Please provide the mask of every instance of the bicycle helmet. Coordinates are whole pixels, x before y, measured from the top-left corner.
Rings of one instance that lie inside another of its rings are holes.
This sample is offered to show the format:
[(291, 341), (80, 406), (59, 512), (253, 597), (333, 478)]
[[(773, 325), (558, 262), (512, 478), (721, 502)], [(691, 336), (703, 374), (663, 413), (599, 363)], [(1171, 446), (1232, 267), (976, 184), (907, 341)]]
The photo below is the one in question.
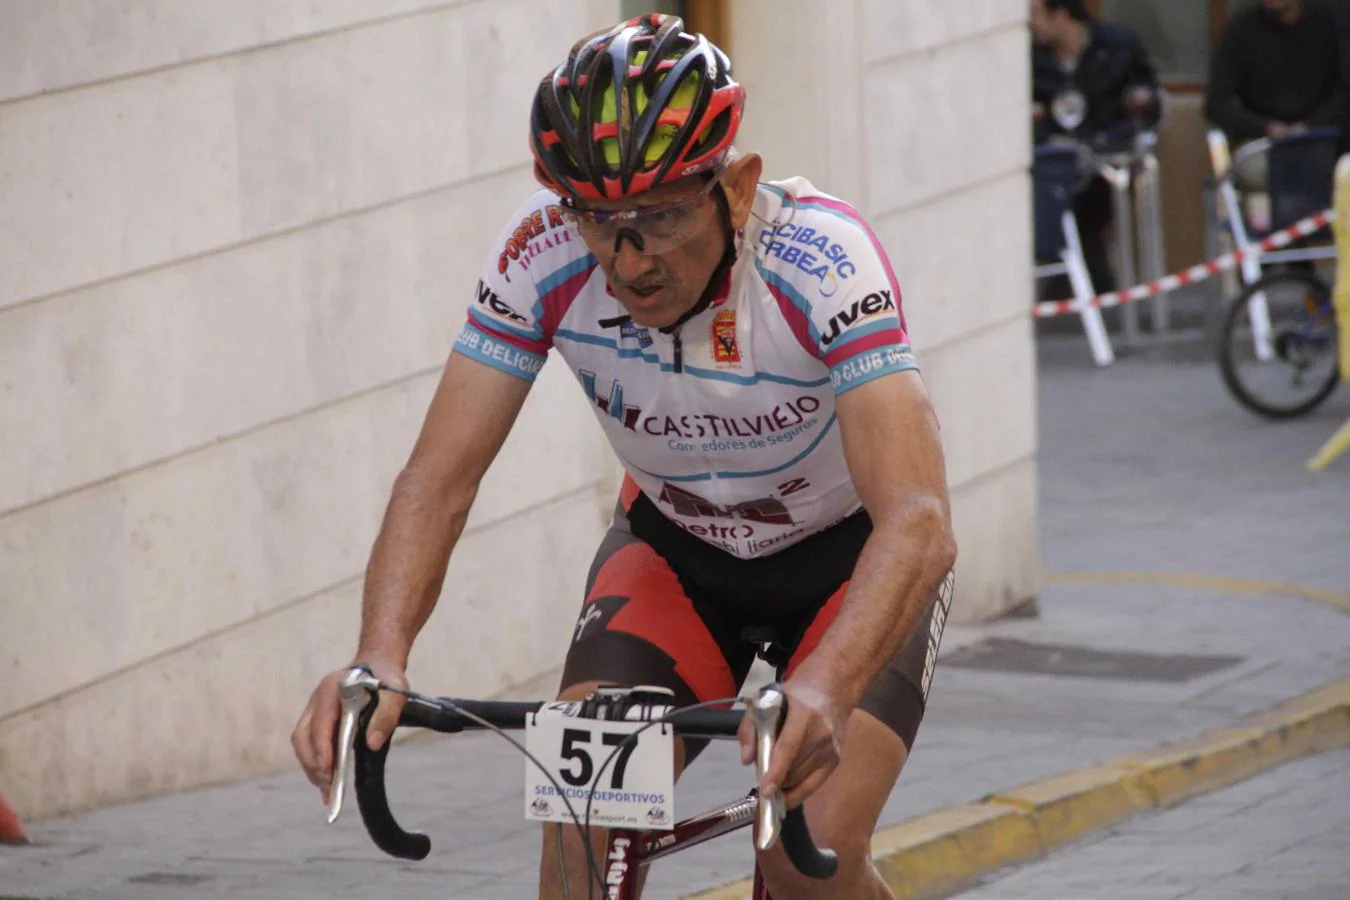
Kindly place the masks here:
[(688, 34), (680, 17), (652, 14), (632, 19), (574, 44), (566, 61), (541, 80), (531, 111), (530, 134), (537, 181), (565, 198), (594, 200), (626, 198), (696, 173), (716, 170), (725, 165), (742, 117), (745, 89), (732, 79), (728, 57), (701, 34)]

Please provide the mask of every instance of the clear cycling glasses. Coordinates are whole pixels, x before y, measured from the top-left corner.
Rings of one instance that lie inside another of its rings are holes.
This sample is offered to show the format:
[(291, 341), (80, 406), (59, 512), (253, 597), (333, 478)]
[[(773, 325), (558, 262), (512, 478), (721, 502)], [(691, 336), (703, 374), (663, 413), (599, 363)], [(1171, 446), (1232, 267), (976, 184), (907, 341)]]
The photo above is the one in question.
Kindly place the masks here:
[(639, 252), (648, 255), (658, 255), (674, 249), (691, 240), (701, 228), (699, 213), (710, 200), (711, 192), (721, 178), (720, 173), (711, 179), (694, 195), (672, 203), (617, 211), (576, 209), (571, 198), (564, 198), (562, 205), (564, 218), (575, 224), (581, 236), (588, 244), (606, 247), (614, 246), (622, 230), (629, 229), (641, 238)]

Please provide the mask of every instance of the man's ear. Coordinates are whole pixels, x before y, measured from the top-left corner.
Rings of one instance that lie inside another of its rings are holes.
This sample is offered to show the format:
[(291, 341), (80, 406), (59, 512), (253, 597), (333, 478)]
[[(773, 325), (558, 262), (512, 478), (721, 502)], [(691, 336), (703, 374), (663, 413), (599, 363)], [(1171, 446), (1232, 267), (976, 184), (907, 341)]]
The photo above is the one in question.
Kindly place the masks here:
[(726, 194), (732, 226), (738, 230), (744, 227), (747, 221), (755, 199), (757, 188), (763, 168), (762, 158), (757, 154), (748, 154), (729, 165), (721, 181)]

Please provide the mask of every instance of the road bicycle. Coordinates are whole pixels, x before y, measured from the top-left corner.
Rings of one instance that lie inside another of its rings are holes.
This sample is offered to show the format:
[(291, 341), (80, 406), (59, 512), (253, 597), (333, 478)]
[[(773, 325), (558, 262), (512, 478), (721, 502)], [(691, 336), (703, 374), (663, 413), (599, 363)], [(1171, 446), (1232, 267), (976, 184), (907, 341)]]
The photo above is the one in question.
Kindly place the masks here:
[[(385, 763), (393, 740), (372, 752), (364, 738), (381, 690), (397, 692), (407, 698), (398, 725), (449, 733), (486, 728), (502, 735), (528, 758), (544, 778), (537, 784), (537, 796), (528, 799), (530, 812), (543, 814), (557, 800), (583, 836), (596, 821), (592, 807), (597, 796), (634, 797), (642, 804), (658, 795), (635, 790), (598, 789), (605, 774), (610, 773), (609, 788), (624, 787), (624, 780), (639, 763), (634, 750), (648, 743), (667, 742), (673, 747), (674, 738), (735, 739), (745, 712), (726, 708), (735, 698), (680, 708), (673, 707), (673, 693), (666, 688), (605, 686), (578, 703), (490, 701), (434, 697), (381, 684), (365, 667), (349, 668), (339, 688), (343, 712), (337, 727), (335, 777), (328, 822), (335, 822), (341, 811), (348, 782), (353, 784), (363, 824), (376, 845), (391, 856), (414, 861), (427, 857), (431, 844), (427, 835), (403, 830), (391, 812), (385, 788)], [(801, 806), (785, 811), (780, 793), (764, 803), (753, 789), (748, 795), (671, 825), (660, 805), (650, 808), (641, 823), (630, 818), (623, 827), (610, 827), (599, 860), (587, 839), (588, 897), (609, 900), (635, 900), (643, 866), (755, 823), (755, 846), (763, 852), (781, 841), (789, 860), (806, 877), (831, 878), (839, 865), (835, 852), (815, 846)], [(787, 705), (787, 697), (776, 681), (746, 701), (755, 732), (757, 784), (762, 782)], [(556, 772), (505, 731), (534, 729), (547, 741), (540, 721), (561, 724), (562, 743), (549, 758)], [(755, 869), (753, 900), (771, 900), (759, 869)], [(597, 746), (612, 748), (598, 768), (589, 748)], [(580, 816), (570, 799), (587, 800)], [(666, 773), (673, 785), (673, 768)]]

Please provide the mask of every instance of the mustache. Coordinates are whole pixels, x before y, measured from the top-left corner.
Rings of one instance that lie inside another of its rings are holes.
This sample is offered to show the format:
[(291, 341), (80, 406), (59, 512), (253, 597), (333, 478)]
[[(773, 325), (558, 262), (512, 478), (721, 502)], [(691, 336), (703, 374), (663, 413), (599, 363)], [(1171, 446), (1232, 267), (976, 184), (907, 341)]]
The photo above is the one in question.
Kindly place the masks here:
[(665, 276), (646, 277), (630, 282), (611, 274), (610, 279), (613, 287), (642, 292), (651, 291), (669, 286), (673, 282)]

